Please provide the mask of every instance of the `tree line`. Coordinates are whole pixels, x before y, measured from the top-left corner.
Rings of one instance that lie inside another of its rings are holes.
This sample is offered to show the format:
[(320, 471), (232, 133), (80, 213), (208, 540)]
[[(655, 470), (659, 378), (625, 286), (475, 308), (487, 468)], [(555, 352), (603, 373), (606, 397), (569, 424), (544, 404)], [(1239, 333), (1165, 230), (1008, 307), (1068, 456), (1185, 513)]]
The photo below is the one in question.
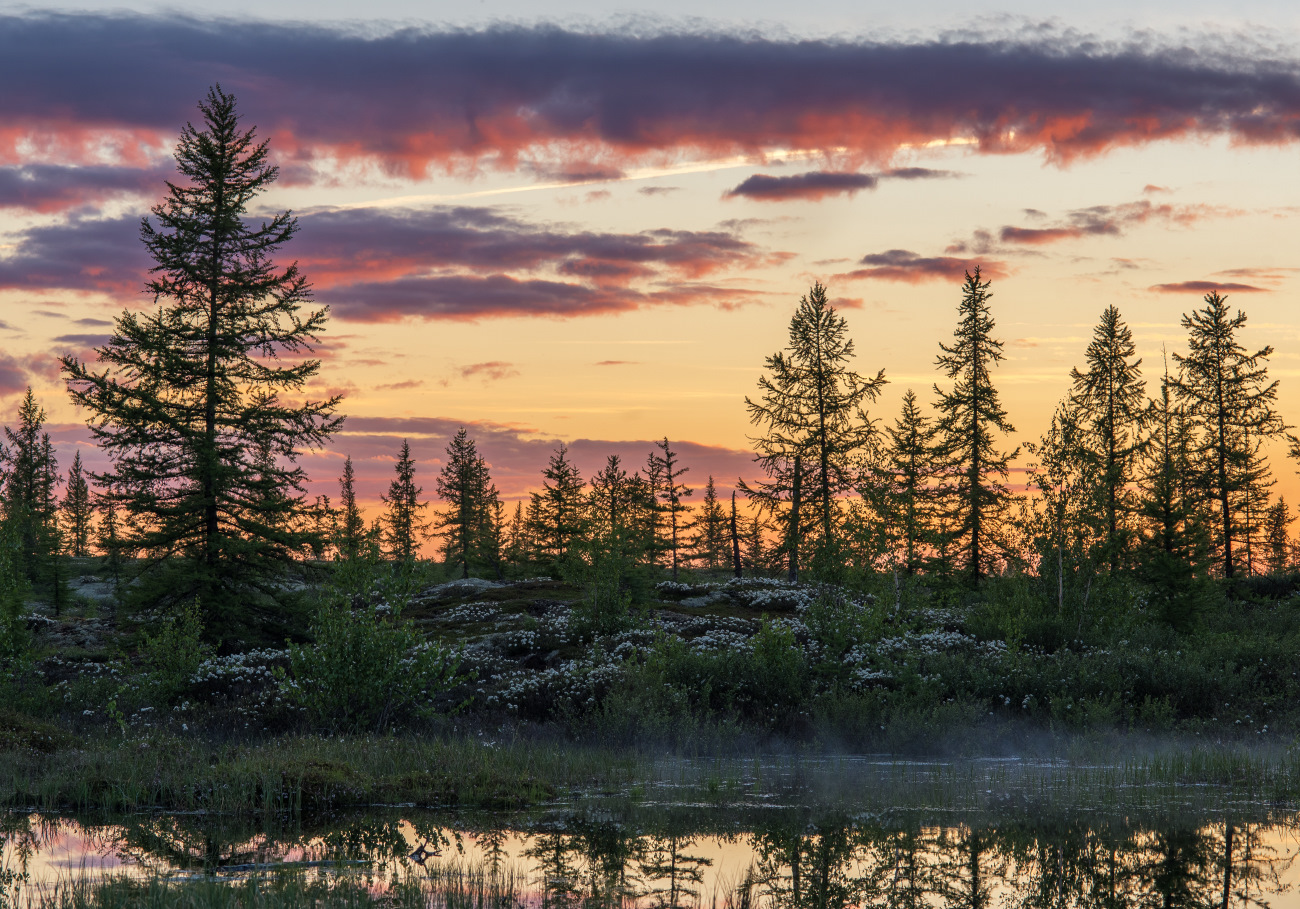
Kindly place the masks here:
[(254, 223), (248, 206), (278, 178), (265, 142), (240, 124), (233, 97), (215, 86), (200, 105), (203, 127), (185, 126), (175, 154), (181, 180), (141, 223), (140, 235), (154, 262), (147, 286), (157, 306), (152, 313), (123, 312), (94, 364), (64, 356), (61, 364), (72, 400), (89, 415), (89, 431), (109, 462), (105, 471), (87, 472), (77, 454), (63, 477), (38, 404), (29, 388), (2, 450), (3, 553), (16, 578), (61, 596), (60, 556), (100, 554), (115, 577), (127, 569), (145, 597), (199, 599), (208, 613), (282, 591), (286, 566), (305, 559), (414, 561), (427, 539), (439, 538), (443, 560), (461, 577), (542, 571), (610, 576), (618, 586), (659, 571), (677, 579), (684, 567), (840, 581), (853, 571), (977, 583), (992, 574), (1023, 570), (1053, 581), (1058, 600), (1087, 598), (1096, 578), (1135, 575), (1175, 599), (1212, 576), (1228, 578), (1290, 568), (1289, 506), (1279, 497), (1264, 446), (1281, 438), (1300, 448), (1276, 409), (1277, 381), (1267, 377), (1271, 346), (1251, 351), (1239, 338), (1247, 318), (1215, 291), (1183, 319), (1188, 349), (1167, 355), (1149, 387), (1129, 328), (1114, 305), (1104, 310), (1045, 435), (1027, 445), (1026, 494), (1014, 494), (1008, 481), (1019, 450), (992, 376), (1004, 355), (990, 307), (991, 285), (976, 268), (964, 278), (952, 341), (940, 344), (930, 407), (910, 388), (896, 417), (884, 424), (868, 412), (887, 382), (884, 372), (859, 374), (848, 326), (818, 282), (801, 298), (790, 322), (788, 346), (768, 357), (755, 396), (746, 399), (759, 478), (735, 482), (748, 507), (720, 498), (713, 476), (700, 489), (666, 437), (634, 468), (613, 454), (596, 474), (585, 479), (562, 444), (544, 467), (539, 488), (508, 513), (483, 456), (465, 428), (450, 441), (429, 502), (405, 440), (380, 515), (367, 525), (358, 504), (351, 458), (344, 463), (337, 500), (307, 494), (300, 453), (324, 446), (342, 424), (338, 396), (312, 400), (307, 392), (322, 363), (310, 355), (328, 319), (296, 264), (278, 267), (273, 259), (298, 228), (288, 211)]

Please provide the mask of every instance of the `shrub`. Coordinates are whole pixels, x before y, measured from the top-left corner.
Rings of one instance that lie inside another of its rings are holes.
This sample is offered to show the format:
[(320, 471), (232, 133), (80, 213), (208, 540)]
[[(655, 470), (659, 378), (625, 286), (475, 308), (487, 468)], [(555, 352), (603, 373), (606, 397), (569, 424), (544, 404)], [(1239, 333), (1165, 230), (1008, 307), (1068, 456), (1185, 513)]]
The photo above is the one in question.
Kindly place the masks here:
[(460, 682), (458, 655), (436, 642), (424, 640), (410, 621), (401, 619), (399, 610), (371, 604), (354, 609), (335, 599), (325, 599), (311, 627), (312, 643), (305, 645), (289, 644), (289, 672), (277, 672), (283, 697), (304, 710), (313, 722), (333, 731), (379, 730), (412, 717), (425, 717), (449, 706), (445, 695)]

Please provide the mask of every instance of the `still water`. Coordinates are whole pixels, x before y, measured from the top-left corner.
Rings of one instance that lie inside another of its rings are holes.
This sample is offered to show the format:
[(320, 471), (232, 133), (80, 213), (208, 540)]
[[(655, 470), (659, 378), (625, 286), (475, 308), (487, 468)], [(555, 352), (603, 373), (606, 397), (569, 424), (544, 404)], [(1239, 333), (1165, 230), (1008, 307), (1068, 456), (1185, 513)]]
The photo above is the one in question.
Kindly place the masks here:
[(286, 829), (218, 822), (199, 816), (139, 816), (97, 821), (30, 814), (5, 817), (3, 863), (21, 902), (67, 880), (108, 875), (191, 877), (213, 875), (234, 880), (288, 867), (309, 875), (351, 875), (378, 893), (400, 879), (423, 882), (434, 906), (471, 904), (491, 909), (633, 907), (668, 909), (838, 909), (858, 907), (1300, 907), (1300, 819), (1292, 812), (1262, 808), (1223, 816), (1177, 817), (1149, 823), (1133, 817), (1059, 816), (1043, 821), (926, 815), (926, 811), (856, 813), (763, 806), (739, 810), (701, 807), (628, 805), (557, 808), (528, 815), (445, 815), (397, 808), (334, 818)]

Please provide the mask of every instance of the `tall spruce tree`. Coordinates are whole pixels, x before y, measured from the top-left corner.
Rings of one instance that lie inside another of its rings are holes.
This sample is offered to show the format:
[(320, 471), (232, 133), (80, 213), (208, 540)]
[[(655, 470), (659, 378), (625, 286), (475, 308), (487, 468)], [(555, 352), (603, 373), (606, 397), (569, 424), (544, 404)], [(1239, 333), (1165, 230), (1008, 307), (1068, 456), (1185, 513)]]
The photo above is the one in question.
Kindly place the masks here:
[(478, 453), (475, 443), (463, 426), (448, 444), (446, 459), (436, 481), (436, 491), (448, 508), (438, 515), (435, 529), (443, 535), (447, 564), (460, 567), (461, 577), (468, 578), (471, 567), (487, 567), (496, 572), (499, 552), (499, 541), (495, 524), (500, 499), (486, 462)]
[(92, 530), (92, 507), (88, 482), (85, 475), (79, 451), (76, 451), (65, 484), (65, 493), (61, 508), (65, 529), (66, 550), (69, 555), (80, 558), (88, 557)]
[(1139, 501), (1139, 514), (1145, 532), (1137, 550), (1139, 575), (1152, 585), (1158, 609), (1171, 624), (1182, 625), (1195, 609), (1195, 593), (1209, 566), (1208, 540), (1198, 491), (1190, 479), (1194, 473), (1195, 424), (1175, 397), (1175, 381), (1170, 375), (1166, 361), (1159, 398), (1151, 402), (1147, 422), (1150, 432), (1141, 467), (1142, 496)]
[(355, 490), (355, 473), (350, 455), (345, 458), (343, 472), (340, 478), (340, 503), (338, 525), (338, 536), (335, 546), (339, 558), (346, 561), (358, 558), (364, 551), (367, 532), (365, 522), (357, 502)]
[(870, 489), (863, 490), (864, 498), (875, 499), (876, 510), (897, 564), (906, 576), (911, 577), (925, 565), (934, 539), (935, 488), (937, 476), (933, 445), (935, 429), (919, 407), (914, 391), (907, 389), (899, 416), (892, 427), (886, 428), (887, 440), (879, 468), (870, 474), (878, 480)]
[(1134, 468), (1143, 443), (1143, 427), (1146, 414), (1145, 382), (1141, 376), (1141, 359), (1134, 359), (1136, 350), (1130, 330), (1113, 304), (1103, 312), (1085, 355), (1086, 370), (1073, 369), (1070, 409), (1083, 432), (1079, 438), (1080, 452), (1097, 463), (1103, 490), (1106, 528), (1105, 557), (1112, 571), (1121, 565), (1133, 543), (1134, 531), (1131, 519), (1136, 506), (1133, 487)]
[(1003, 359), (1002, 342), (991, 335), (996, 325), (989, 311), (990, 281), (982, 281), (978, 265), (973, 274), (967, 273), (958, 310), (959, 319), (952, 346), (941, 343), (937, 365), (954, 384), (950, 392), (941, 390), (937, 384), (936, 458), (944, 479), (940, 493), (947, 526), (945, 543), (971, 582), (977, 582), (1011, 551), (1005, 536), (1005, 514), (1012, 497), (1006, 485), (1010, 461), (1018, 454), (1019, 448), (1007, 454), (996, 447), (995, 432), (1009, 434), (1015, 431), (1007, 419), (991, 377), (991, 369)]
[[(245, 603), (251, 586), (273, 597), (283, 590), (284, 568), (303, 547), (297, 517), (306, 507), (305, 472), (297, 462), (301, 450), (321, 447), (342, 421), (333, 414), (340, 398), (292, 403), (319, 369), (319, 360), (306, 358), (326, 322), (326, 310), (303, 311), (311, 292), (296, 264), (277, 269), (272, 256), (297, 232), (296, 220), (286, 211), (266, 220), (245, 218), (251, 206), (279, 175), (268, 162), (268, 144), (240, 125), (234, 97), (215, 86), (201, 103), (202, 129), (186, 124), (174, 155), (182, 180), (169, 184), (166, 197), (140, 225), (141, 238), (155, 263), (146, 287), (158, 306), (153, 314), (122, 313), (108, 342), (97, 351), (102, 373), (68, 355), (61, 360), (72, 400), (89, 412), (91, 433), (112, 464), (100, 478), (130, 518), (131, 545), (151, 555), (147, 569), (179, 568), (184, 575), (169, 582), (164, 592), (177, 602), (199, 598), (210, 618)], [(255, 468), (257, 452), (270, 452), (271, 460)], [(274, 514), (264, 503), (277, 501)]]
[(678, 481), (690, 468), (680, 466), (677, 452), (672, 450), (669, 441), (667, 437), (655, 443), (657, 451), (652, 451), (649, 458), (649, 467), (660, 502), (659, 511), (666, 516), (667, 536), (662, 548), (669, 556), (669, 564), (673, 580), (677, 581), (679, 570), (679, 555), (683, 547), (682, 535), (687, 528), (681, 517), (689, 510), (683, 499), (692, 496), (695, 490)]
[(750, 438), (766, 478), (751, 485), (741, 481), (741, 489), (767, 514), (776, 514), (788, 506), (785, 537), (793, 574), (797, 574), (798, 556), (806, 532), (816, 532), (818, 547), (836, 559), (840, 496), (853, 488), (858, 477), (857, 462), (875, 444), (876, 433), (863, 405), (875, 400), (886, 381), (883, 370), (868, 379), (849, 369), (856, 352), (845, 321), (830, 304), (825, 287), (817, 282), (800, 301), (789, 325), (788, 346), (764, 360), (770, 374), (759, 377), (759, 400), (745, 398), (751, 424), (761, 427), (764, 434)]
[(1187, 355), (1173, 354), (1179, 370), (1175, 386), (1177, 397), (1202, 427), (1195, 462), (1201, 466), (1195, 475), (1215, 509), (1212, 543), (1223, 576), (1231, 579), (1241, 566), (1243, 553), (1236, 551), (1244, 533), (1245, 500), (1252, 482), (1258, 483), (1261, 475), (1252, 445), (1284, 435), (1287, 428), (1275, 407), (1278, 382), (1268, 380), (1267, 361), (1273, 351), (1270, 345), (1250, 353), (1237, 339), (1237, 332), (1247, 323), (1245, 312), (1229, 313), (1225, 298), (1216, 291), (1204, 295), (1205, 307), (1183, 317), (1182, 324), (1189, 334)]
[(418, 555), (420, 545), (428, 536), (430, 522), (423, 519), (423, 513), (430, 503), (420, 500), (423, 490), (415, 481), (415, 462), (410, 453), (409, 441), (404, 439), (395, 468), (395, 476), (386, 495), (381, 495), (381, 500), (386, 507), (380, 522), (382, 543), (387, 554), (394, 560), (405, 562), (413, 561)]

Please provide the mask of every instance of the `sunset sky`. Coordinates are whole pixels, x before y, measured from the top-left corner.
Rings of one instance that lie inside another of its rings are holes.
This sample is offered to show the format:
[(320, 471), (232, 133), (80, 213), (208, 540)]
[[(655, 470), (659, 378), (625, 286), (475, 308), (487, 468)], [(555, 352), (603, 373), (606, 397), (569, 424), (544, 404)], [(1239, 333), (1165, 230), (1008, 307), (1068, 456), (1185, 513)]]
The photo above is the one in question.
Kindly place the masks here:
[[(792, 308), (813, 281), (826, 282), (857, 343), (859, 372), (884, 371), (890, 383), (871, 414), (890, 422), (907, 387), (930, 401), (938, 343), (951, 339), (963, 270), (978, 264), (993, 281), (993, 309), (1007, 358), (995, 376), (1020, 445), (1043, 432), (1104, 306), (1116, 304), (1133, 329), (1154, 394), (1162, 350), (1186, 346), (1179, 320), (1215, 286), (1248, 313), (1247, 346), (1271, 344), (1283, 415), (1300, 424), (1300, 172), (1300, 9), (1294, 4), (1181, 2), (1156, 5), (1005, 3), (977, 12), (958, 2), (657, 3), (655, 15), (603, 3), (252, 1), (205, 5), (207, 18), (188, 18), (157, 4), (88, 3), (55, 15), (0, 3), (0, 418), (10, 422), (29, 382), (46, 406), (65, 467), (87, 435), (58, 378), (56, 354), (91, 355), (122, 309), (152, 306), (141, 292), (149, 262), (138, 237), (139, 218), (162, 196), (176, 136), (210, 85), (219, 81), (270, 144), (283, 178), (264, 199), (266, 211), (293, 209), (301, 227), (283, 257), (298, 260), (333, 317), (322, 341), (321, 391), (343, 391), (348, 421), (329, 451), (305, 457), (316, 491), (335, 495), (343, 456), (351, 453), (368, 503), (386, 487), (400, 440), (409, 438), (427, 492), (449, 436), (469, 426), (507, 500), (535, 487), (550, 451), (564, 439), (589, 477), (610, 452), (640, 466), (656, 437), (674, 440), (698, 485), (712, 472), (724, 492), (752, 469), (744, 397), (753, 393), (765, 357), (783, 346)], [(1272, 465), (1288, 500), (1300, 500), (1300, 483), (1279, 448)]]

